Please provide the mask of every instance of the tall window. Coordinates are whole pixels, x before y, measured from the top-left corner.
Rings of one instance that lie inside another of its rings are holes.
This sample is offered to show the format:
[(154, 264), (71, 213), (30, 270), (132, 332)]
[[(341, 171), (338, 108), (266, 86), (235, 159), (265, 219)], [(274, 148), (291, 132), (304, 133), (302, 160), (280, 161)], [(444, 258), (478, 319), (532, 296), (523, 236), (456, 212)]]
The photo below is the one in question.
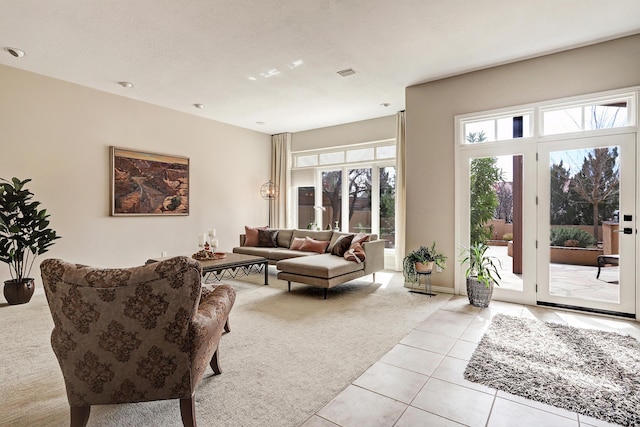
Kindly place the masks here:
[(391, 249), (395, 249), (395, 206), (396, 184), (396, 166), (388, 166), (379, 168), (380, 177), (379, 180), (379, 212), (380, 238), (386, 241), (385, 247)]
[(340, 224), (342, 205), (342, 170), (335, 170), (322, 172), (322, 206), (323, 210), (322, 219), (322, 224), (332, 229), (340, 228)]
[[(341, 231), (354, 233), (361, 232), (378, 234), (381, 238), (387, 241), (385, 248), (395, 249), (395, 141), (389, 140), (381, 142), (320, 150), (293, 153), (294, 167), (292, 173), (298, 197), (297, 222), (299, 228), (337, 229)], [(313, 186), (309, 184), (308, 172), (313, 172)]]
[(312, 186), (306, 186), (304, 187), (298, 187), (298, 209), (297, 213), (298, 223), (297, 227), (303, 229), (309, 227), (307, 226), (315, 221), (315, 213), (314, 209), (315, 197), (315, 188)]
[(371, 213), (372, 201), (372, 168), (360, 168), (358, 169), (350, 169), (348, 173), (349, 179), (348, 185), (349, 191), (349, 209), (348, 213), (349, 221), (349, 232), (357, 232), (370, 233), (372, 228), (372, 217)]

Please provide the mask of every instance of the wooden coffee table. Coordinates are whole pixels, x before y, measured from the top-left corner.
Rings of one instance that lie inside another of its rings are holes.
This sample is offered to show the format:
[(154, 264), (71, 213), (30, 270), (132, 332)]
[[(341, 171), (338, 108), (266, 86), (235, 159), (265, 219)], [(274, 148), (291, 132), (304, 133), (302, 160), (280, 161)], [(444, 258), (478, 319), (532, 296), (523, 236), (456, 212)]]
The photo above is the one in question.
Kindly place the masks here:
[[(206, 281), (213, 280), (211, 281), (219, 282), (225, 279), (232, 279), (238, 277), (246, 276), (250, 274), (258, 274), (264, 272), (264, 285), (268, 285), (268, 259), (258, 256), (230, 253), (225, 253), (225, 258), (210, 260), (198, 260), (202, 267), (203, 275)], [(147, 260), (147, 264), (163, 260), (163, 258), (156, 258)]]

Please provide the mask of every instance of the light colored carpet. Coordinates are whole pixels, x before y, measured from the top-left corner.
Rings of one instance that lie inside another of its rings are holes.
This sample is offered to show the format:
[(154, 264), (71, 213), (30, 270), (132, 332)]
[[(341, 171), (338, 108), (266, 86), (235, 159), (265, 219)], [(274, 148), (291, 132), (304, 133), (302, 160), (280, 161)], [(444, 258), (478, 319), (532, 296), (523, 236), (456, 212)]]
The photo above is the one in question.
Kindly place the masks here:
[(465, 371), (465, 378), (500, 390), (610, 422), (626, 426), (640, 426), (640, 343), (635, 338), (611, 332), (576, 328), (559, 324), (497, 314), (476, 349)]
[[(375, 275), (378, 283), (372, 284), (370, 276), (330, 290), (328, 299), (323, 301), (321, 289), (293, 283), (291, 293), (286, 293), (286, 282), (277, 280), (271, 266), (269, 286), (260, 285), (263, 275), (228, 281), (239, 293), (230, 317), (231, 333), (223, 336), (220, 348), (221, 375), (212, 377), (210, 369), (196, 391), (196, 413), (198, 424), (204, 426), (299, 426), (395, 345), (418, 324), (448, 300), (452, 295), (441, 294), (434, 298), (409, 292), (403, 287), (401, 274), (382, 272)], [(0, 397), (0, 424), (15, 426), (68, 426), (68, 409), (62, 376), (49, 342), (53, 325), (41, 284), (37, 284), (36, 293), (29, 304), (18, 306), (0, 305)], [(124, 405), (97, 406), (92, 408), (89, 426), (181, 426), (178, 401), (161, 401)]]

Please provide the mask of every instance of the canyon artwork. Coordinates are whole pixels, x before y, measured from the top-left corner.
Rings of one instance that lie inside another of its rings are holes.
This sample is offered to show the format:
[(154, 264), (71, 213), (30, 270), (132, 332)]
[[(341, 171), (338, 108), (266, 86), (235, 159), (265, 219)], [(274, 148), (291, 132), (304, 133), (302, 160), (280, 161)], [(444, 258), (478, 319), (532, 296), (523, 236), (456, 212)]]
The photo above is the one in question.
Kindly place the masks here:
[(112, 147), (112, 215), (189, 215), (189, 158), (173, 156), (142, 152)]

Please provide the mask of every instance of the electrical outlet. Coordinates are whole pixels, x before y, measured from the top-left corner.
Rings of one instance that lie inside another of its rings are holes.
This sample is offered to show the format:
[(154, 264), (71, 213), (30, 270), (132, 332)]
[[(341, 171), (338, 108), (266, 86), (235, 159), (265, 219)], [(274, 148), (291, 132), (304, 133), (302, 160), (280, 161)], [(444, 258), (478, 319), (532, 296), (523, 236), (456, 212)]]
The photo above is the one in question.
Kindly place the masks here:
[(161, 253), (161, 257), (164, 258), (166, 258), (168, 255), (167, 251), (162, 251)]
[(438, 273), (442, 273), (443, 269), (439, 266), (436, 265), (436, 272)]

